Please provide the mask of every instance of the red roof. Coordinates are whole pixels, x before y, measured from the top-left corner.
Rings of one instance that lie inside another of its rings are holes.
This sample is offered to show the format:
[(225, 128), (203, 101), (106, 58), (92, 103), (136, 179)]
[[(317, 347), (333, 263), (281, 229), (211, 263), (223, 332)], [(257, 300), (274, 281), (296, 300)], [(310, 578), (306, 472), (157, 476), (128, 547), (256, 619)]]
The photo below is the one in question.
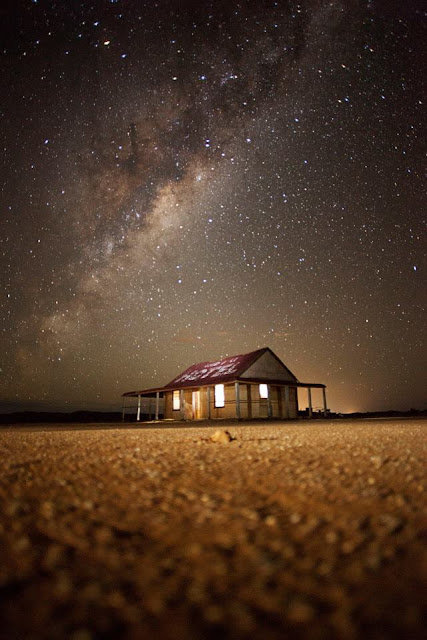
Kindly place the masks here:
[[(296, 378), (268, 347), (267, 347), (245, 354), (238, 355), (211, 362), (205, 362), (192, 365), (163, 387), (129, 392), (123, 394), (123, 396), (131, 396), (144, 395), (156, 392), (162, 392), (167, 390), (211, 385), (237, 381), (258, 358), (267, 352), (270, 352), (288, 372), (291, 378), (290, 382), (296, 386), (325, 386), (323, 385), (310, 385), (298, 382)], [(244, 378), (247, 382), (263, 382), (263, 380)], [(284, 380), (270, 380), (271, 383), (283, 384)]]
[(205, 362), (192, 365), (166, 385), (165, 388), (180, 388), (214, 384), (227, 382), (238, 379), (263, 353), (269, 350), (267, 347), (259, 350), (244, 354), (229, 357), (212, 362)]

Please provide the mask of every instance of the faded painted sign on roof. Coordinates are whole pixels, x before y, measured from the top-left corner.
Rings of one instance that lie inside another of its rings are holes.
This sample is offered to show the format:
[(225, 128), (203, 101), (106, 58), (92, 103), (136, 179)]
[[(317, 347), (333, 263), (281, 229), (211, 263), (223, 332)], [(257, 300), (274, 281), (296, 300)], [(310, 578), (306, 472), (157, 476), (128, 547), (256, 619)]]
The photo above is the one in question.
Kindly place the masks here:
[(237, 378), (243, 371), (247, 369), (254, 360), (256, 360), (265, 349), (249, 353), (230, 357), (212, 362), (206, 362), (193, 365), (170, 382), (166, 387), (187, 386), (191, 386), (201, 384), (213, 384)]

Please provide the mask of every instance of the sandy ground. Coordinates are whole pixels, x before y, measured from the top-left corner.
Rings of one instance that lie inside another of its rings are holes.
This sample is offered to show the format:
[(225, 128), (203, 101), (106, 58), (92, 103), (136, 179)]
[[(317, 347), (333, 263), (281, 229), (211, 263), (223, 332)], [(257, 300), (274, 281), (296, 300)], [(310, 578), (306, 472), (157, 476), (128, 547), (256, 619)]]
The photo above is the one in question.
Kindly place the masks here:
[[(425, 637), (421, 616), (425, 598), (426, 570), (424, 477), (426, 473), (426, 420), (323, 421), (279, 423), (234, 423), (162, 429), (132, 425), (58, 426), (7, 428), (0, 429), (0, 638), (64, 638), (75, 640), (106, 638), (208, 639), (212, 638), (411, 639)], [(235, 440), (221, 444), (208, 439), (219, 428), (227, 428)]]

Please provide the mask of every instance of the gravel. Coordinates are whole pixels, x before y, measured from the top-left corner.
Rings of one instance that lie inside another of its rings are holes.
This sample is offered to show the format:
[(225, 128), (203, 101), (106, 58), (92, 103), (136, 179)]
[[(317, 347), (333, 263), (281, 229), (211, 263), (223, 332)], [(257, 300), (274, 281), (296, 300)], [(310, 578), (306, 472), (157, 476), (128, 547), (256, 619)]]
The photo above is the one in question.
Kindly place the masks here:
[(422, 618), (426, 577), (425, 516), (426, 422), (422, 420), (389, 420), (331, 421), (316, 420), (284, 423), (209, 423), (190, 427), (142, 425), (51, 426), (2, 428), (0, 432), (0, 638), (66, 638), (88, 640), (99, 638), (224, 638), (395, 639), (424, 637)]

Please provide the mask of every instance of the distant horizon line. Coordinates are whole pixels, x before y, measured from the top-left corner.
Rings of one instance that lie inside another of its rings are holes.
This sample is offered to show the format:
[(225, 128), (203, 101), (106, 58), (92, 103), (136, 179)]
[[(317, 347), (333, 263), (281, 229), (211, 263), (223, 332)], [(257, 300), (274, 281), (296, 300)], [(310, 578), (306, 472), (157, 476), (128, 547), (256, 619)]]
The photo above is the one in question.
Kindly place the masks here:
[[(122, 414), (122, 406), (115, 406), (114, 408), (108, 409), (93, 409), (81, 408), (75, 409), (57, 408), (59, 409), (49, 408), (44, 409), (42, 408), (22, 408), (6, 409), (0, 408), (0, 416), (5, 416), (17, 414), (61, 414), (65, 415), (80, 414), (104, 414), (108, 415), (113, 413)], [(330, 415), (335, 415), (380, 414), (391, 413), (403, 414), (414, 413), (427, 413), (427, 408), (421, 408), (412, 407), (408, 409), (376, 409), (344, 411), (329, 410)], [(305, 413), (306, 408), (299, 408), (298, 413)], [(126, 415), (130, 415), (128, 411)]]

